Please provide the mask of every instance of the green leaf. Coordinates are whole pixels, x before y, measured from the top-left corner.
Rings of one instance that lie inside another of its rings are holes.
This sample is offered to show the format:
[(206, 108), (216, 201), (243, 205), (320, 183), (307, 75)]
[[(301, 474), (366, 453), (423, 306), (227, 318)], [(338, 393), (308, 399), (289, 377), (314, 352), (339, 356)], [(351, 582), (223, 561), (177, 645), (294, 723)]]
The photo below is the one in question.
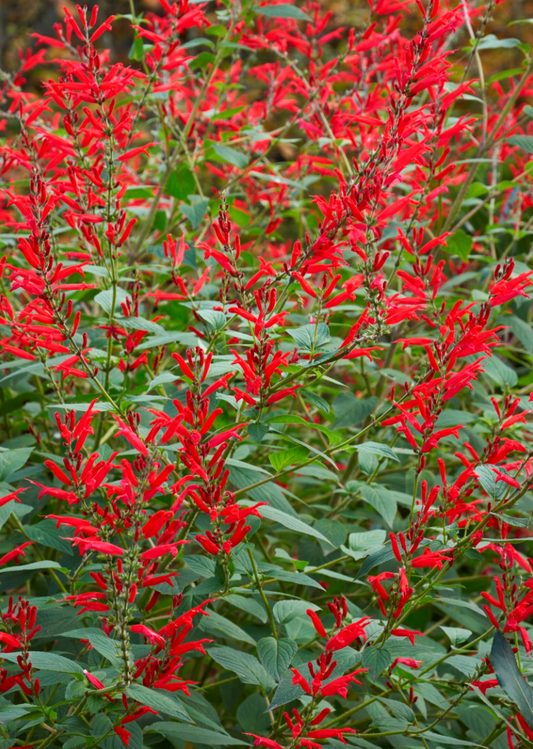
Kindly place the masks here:
[(196, 195), (189, 195), (190, 204), (182, 203), (180, 205), (180, 210), (189, 220), (193, 229), (198, 228), (206, 213), (209, 201), (206, 199)]
[(111, 309), (113, 302), (113, 291), (109, 289), (100, 292), (94, 297), (94, 301), (102, 307), (107, 314), (115, 311), (121, 304), (131, 297), (129, 295), (125, 290), (118, 286), (115, 288), (115, 310)]
[(375, 567), (393, 559), (394, 555), (390, 543), (388, 545), (378, 549), (369, 554), (368, 552), (363, 555), (367, 557), (360, 568), (358, 576), (359, 579), (364, 579), (368, 573)]
[(466, 425), (477, 420), (478, 417), (473, 413), (466, 411), (455, 409), (445, 409), (439, 416), (435, 425), (440, 429), (461, 425)]
[(337, 466), (333, 459), (317, 448), (310, 444), (302, 441), (298, 439), (291, 434), (287, 433), (280, 429), (272, 425), (271, 429), (278, 432), (281, 438), (313, 452), (319, 457), (332, 465), (336, 472)]
[(517, 707), (529, 727), (533, 730), (533, 689), (525, 679), (519, 669), (511, 646), (502, 632), (496, 631), (494, 637), (491, 652), (491, 663), (499, 684), (509, 698)]
[(443, 250), (453, 255), (456, 255), (463, 260), (467, 260), (472, 250), (473, 242), (473, 238), (461, 230), (446, 238), (447, 246), (443, 246)]
[(166, 383), (173, 382), (177, 380), (179, 376), (175, 373), (165, 371), (161, 373), (151, 381), (147, 390), (147, 393), (159, 385)]
[[(33, 508), (29, 505), (15, 501), (17, 500), (12, 500), (0, 507), (0, 530), (10, 517), (12, 512), (19, 519), (32, 512)], [(7, 495), (6, 491), (3, 496)]]
[(474, 182), (470, 187), (467, 194), (467, 199), (485, 196), (489, 190), (488, 186), (480, 182)]
[(153, 222), (153, 228), (160, 232), (164, 232), (166, 228), (167, 224), (167, 215), (165, 210), (156, 210)]
[(34, 708), (29, 705), (0, 705), (0, 724), (3, 725), (27, 715)]
[(358, 460), (359, 466), (361, 470), (364, 474), (368, 476), (372, 476), (378, 470), (379, 464), (376, 456), (368, 451), (360, 450), (362, 451), (358, 451)]
[[(79, 663), (57, 654), (47, 652), (33, 651), (28, 654), (31, 662), (34, 668), (40, 670), (44, 670), (62, 673), (77, 674), (75, 673), (83, 674), (83, 666)], [(11, 662), (16, 663), (18, 657), (23, 655), (22, 652), (2, 653), (2, 658)]]
[[(420, 733), (422, 736), (435, 742), (440, 742), (441, 744), (445, 744), (463, 746), (470, 746), (479, 747), (483, 745), (477, 744), (476, 743), (435, 732), (433, 731), (424, 731)], [(416, 736), (416, 733), (413, 735)]]
[(439, 597), (434, 600), (433, 605), (447, 616), (475, 633), (480, 634), (486, 631), (490, 624), (486, 616), (485, 612), (472, 602), (456, 598), (444, 597)]
[[(261, 506), (261, 514), (263, 517), (278, 523), (287, 528), (293, 531), (319, 539), (329, 544), (329, 540), (321, 533), (317, 530), (298, 518), (290, 515), (269, 505)], [(242, 502), (242, 504), (254, 504), (250, 502)]]
[(263, 15), (276, 18), (290, 18), (298, 20), (310, 20), (309, 16), (302, 10), (296, 6), (291, 4), (281, 3), (281, 4), (262, 6), (257, 6), (253, 7), (254, 12)]
[(299, 328), (286, 330), (293, 338), (301, 349), (305, 351), (311, 351), (328, 343), (330, 339), (329, 327), (323, 323), (318, 323), (317, 325), (309, 324)]
[(207, 578), (215, 575), (216, 562), (213, 558), (202, 555), (186, 555), (183, 560), (187, 567), (195, 572), (199, 575)]
[(98, 714), (92, 719), (90, 727), (91, 729), (91, 735), (97, 738), (101, 738), (113, 729), (113, 725), (107, 715), (102, 713)]
[(162, 326), (155, 322), (151, 321), (139, 316), (135, 317), (126, 317), (128, 318), (120, 317), (116, 317), (116, 323), (124, 328), (149, 332), (157, 334), (164, 334), (166, 331)]
[(526, 350), (531, 354), (533, 354), (533, 330), (531, 325), (516, 316), (514, 316), (505, 319), (509, 321), (511, 329), (515, 335), (523, 345)]
[(248, 745), (246, 742), (223, 733), (195, 726), (171, 722), (159, 722), (153, 724), (150, 729), (160, 733), (167, 738), (182, 742), (189, 742), (193, 745), (201, 744), (207, 746), (219, 746)]
[(269, 691), (273, 688), (275, 684), (274, 680), (261, 663), (253, 655), (227, 647), (219, 647), (209, 648), (209, 653), (213, 660), (226, 669), (238, 675), (242, 683), (261, 686)]
[(443, 630), (454, 646), (458, 645), (467, 640), (473, 634), (469, 629), (450, 627), (442, 626), (439, 628)]
[[(255, 465), (244, 468), (246, 464), (235, 466), (232, 459), (227, 461), (230, 465), (230, 480), (240, 489), (245, 492), (256, 501), (266, 502), (270, 504), (274, 507), (292, 516), (296, 515), (280, 486), (274, 482), (273, 477), (261, 468)], [(265, 473), (261, 479), (268, 479), (268, 482), (260, 486), (253, 488), (248, 488), (258, 481), (257, 472)], [(241, 500), (241, 503), (248, 506), (255, 503), (248, 500)]]
[(234, 594), (225, 595), (224, 601), (252, 615), (265, 624), (268, 620), (268, 616), (263, 605), (260, 602), (249, 596)]
[[(198, 340), (197, 336), (194, 334), (181, 331), (174, 331), (164, 335), (160, 335), (144, 339), (143, 343), (137, 346), (135, 350), (140, 351), (166, 345), (170, 343), (179, 343), (182, 345), (189, 347), (194, 347)], [(100, 407), (103, 404), (99, 404)]]
[(489, 513), (492, 515), (499, 518), (504, 522), (514, 527), (526, 528), (529, 526), (530, 518), (524, 517), (511, 516), (507, 514), (503, 513)]
[(64, 637), (87, 640), (95, 650), (108, 660), (112, 665), (120, 667), (123, 663), (119, 655), (120, 642), (115, 640), (97, 628), (78, 628), (62, 634)]
[(369, 646), (363, 651), (362, 664), (363, 668), (369, 668), (368, 677), (370, 680), (374, 680), (391, 664), (392, 660), (391, 654), (386, 647), (379, 648), (374, 646)]
[(55, 569), (66, 570), (59, 562), (51, 560), (44, 560), (35, 562), (24, 565), (20, 565), (2, 568), (0, 568), (0, 574), (12, 572), (13, 573), (24, 573), (28, 571), (48, 569)]
[(304, 447), (297, 446), (295, 447), (275, 452), (269, 454), (269, 460), (274, 469), (278, 472), (282, 471), (287, 466), (304, 461), (310, 452)]
[(480, 465), (473, 469), (479, 480), (481, 485), (488, 495), (494, 499), (500, 499), (505, 495), (509, 488), (507, 484), (504, 481), (496, 482), (497, 475), (494, 472), (488, 465)]
[(141, 61), (145, 58), (145, 53), (143, 41), (141, 37), (137, 36), (134, 39), (129, 55), (129, 59), (136, 61)]
[(6, 480), (9, 476), (22, 468), (27, 462), (33, 450), (33, 446), (29, 448), (23, 448), (8, 450), (4, 450), (0, 451), (0, 481)]
[(257, 646), (258, 655), (262, 664), (268, 672), (276, 681), (280, 681), (283, 677), (298, 649), (297, 645), (293, 640), (286, 638), (281, 638), (277, 640), (272, 637), (267, 637), (258, 641)]
[(474, 656), (468, 656), (460, 654), (456, 654), (447, 659), (446, 664), (455, 668), (468, 677), (473, 678), (482, 663), (481, 659)]
[(190, 63), (192, 68), (205, 68), (216, 60), (215, 55), (209, 52), (202, 52), (194, 58)]
[(380, 696), (380, 701), (387, 706), (396, 718), (404, 720), (409, 724), (413, 723), (415, 719), (415, 715), (412, 709), (407, 705), (397, 700), (388, 699)]
[(303, 399), (312, 405), (325, 413), (329, 413), (331, 409), (330, 404), (323, 398), (312, 391), (304, 389), (302, 393)]
[(220, 637), (220, 635), (242, 642), (246, 642), (252, 645), (256, 644), (255, 640), (239, 626), (217, 613), (210, 611), (209, 616), (203, 617), (199, 626), (201, 630), (211, 633)]
[(273, 615), (277, 624), (287, 623), (300, 616), (306, 616), (306, 610), (311, 609), (314, 611), (319, 610), (319, 607), (306, 601), (295, 599), (285, 599), (277, 602), (273, 608)]
[(392, 494), (385, 489), (382, 492), (381, 487), (363, 485), (360, 491), (365, 501), (372, 505), (385, 521), (389, 528), (392, 528), (397, 511), (397, 504)]
[(288, 571), (280, 567), (272, 565), (265, 565), (261, 567), (261, 574), (279, 580), (292, 583), (294, 585), (302, 585), (312, 587), (319, 590), (323, 590), (322, 586), (312, 578), (304, 573)]
[(198, 723), (204, 727), (211, 728), (217, 731), (222, 728), (219, 716), (216, 709), (207, 698), (210, 696), (208, 691), (205, 697), (200, 691), (192, 690), (188, 695), (180, 690), (180, 701), (183, 702), (188, 713), (195, 723)]
[(357, 552), (366, 553), (375, 548), (383, 546), (386, 536), (386, 531), (379, 529), (369, 531), (349, 534), (348, 545), (350, 549)]
[(355, 446), (359, 453), (360, 452), (365, 451), (378, 456), (394, 460), (399, 463), (399, 459), (392, 449), (387, 445), (371, 441), (366, 442)]
[(508, 366), (496, 356), (491, 356), (493, 357), (484, 360), (482, 368), (487, 376), (502, 388), (506, 386), (512, 388), (516, 386), (518, 381), (518, 376), (514, 369), (513, 369)]
[(190, 721), (190, 718), (183, 705), (174, 694), (163, 689), (152, 689), (139, 684), (134, 683), (127, 687), (125, 691), (128, 697), (156, 711), (165, 713), (184, 721)]
[(253, 422), (248, 425), (247, 430), (251, 438), (256, 442), (260, 443), (269, 431), (269, 426), (261, 422)]
[(22, 408), (28, 402), (36, 400), (36, 394), (33, 392), (23, 392), (25, 393), (20, 393), (0, 404), (0, 416), (3, 416), (18, 410)]
[(198, 313), (201, 318), (207, 322), (212, 326), (214, 330), (220, 330), (224, 328), (227, 322), (226, 316), (223, 312), (216, 310), (199, 310)]
[(377, 405), (377, 398), (373, 396), (367, 399), (357, 398), (352, 392), (343, 392), (337, 397), (333, 403), (333, 410), (336, 418), (332, 428), (338, 430), (357, 426), (373, 412)]
[[(91, 734), (97, 740), (97, 744), (91, 743), (88, 744), (84, 742), (83, 747), (88, 746), (94, 749), (124, 749), (124, 744), (120, 738), (113, 732), (113, 724), (107, 715), (103, 713), (98, 713), (93, 719), (90, 726)], [(129, 742), (128, 749), (142, 749), (143, 745), (142, 732), (138, 724), (132, 721), (126, 728), (131, 735)], [(78, 733), (85, 734), (85, 729), (80, 726), (71, 726)], [(66, 747), (65, 743), (62, 747)]]
[[(91, 401), (87, 402), (70, 402), (63, 404), (47, 404), (47, 408), (55, 410), (64, 410), (68, 411), (73, 410), (77, 412), (83, 413), (87, 411), (91, 405)], [(107, 411), (112, 410), (111, 404), (104, 401), (96, 404), (93, 408), (94, 412), (97, 413), (101, 411)], [(50, 456), (53, 457), (56, 463), (61, 464), (61, 461), (55, 456)]]
[(194, 194), (195, 188), (195, 182), (193, 174), (184, 163), (175, 170), (171, 172), (165, 184), (164, 193), (168, 196), (173, 197), (184, 202), (188, 195)]
[(478, 50), (493, 49), (507, 49), (516, 47), (521, 45), (520, 40), (515, 38), (507, 38), (499, 39), (493, 34), (488, 34), (479, 40), (471, 40), (471, 44), (476, 43)]
[(533, 154), (533, 136), (523, 135), (516, 135), (509, 138), (508, 141), (509, 145), (517, 146), (528, 153)]
[(248, 696), (237, 709), (236, 716), (242, 730), (246, 732), (269, 733), (270, 725), (270, 718), (268, 712), (268, 706), (264, 697), (256, 693)]
[(28, 538), (33, 541), (44, 546), (50, 547), (69, 555), (73, 555), (72, 544), (65, 538), (60, 537), (62, 536), (69, 535), (68, 530), (63, 526), (61, 530), (56, 528), (56, 523), (52, 520), (45, 519), (39, 523), (25, 526), (25, 532)]
[(218, 156), (224, 161), (238, 168), (243, 169), (248, 165), (248, 157), (240, 151), (229, 146), (216, 144), (213, 145), (213, 149)]
[(326, 552), (331, 552), (331, 546), (338, 548), (345, 543), (347, 534), (346, 525), (340, 521), (327, 518), (322, 518), (316, 522), (314, 527), (327, 538), (331, 545), (328, 544), (325, 548)]
[(225, 36), (226, 29), (224, 25), (220, 24), (216, 24), (205, 29), (205, 33), (209, 34), (211, 36), (216, 36), (221, 38)]

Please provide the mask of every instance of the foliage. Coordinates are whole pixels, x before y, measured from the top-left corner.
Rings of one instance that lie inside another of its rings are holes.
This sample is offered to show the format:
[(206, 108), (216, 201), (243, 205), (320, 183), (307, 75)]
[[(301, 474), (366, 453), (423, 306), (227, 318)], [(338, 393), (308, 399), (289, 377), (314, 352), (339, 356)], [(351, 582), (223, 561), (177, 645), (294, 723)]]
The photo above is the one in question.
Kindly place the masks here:
[[(2, 74), (0, 111), (1, 329), (0, 572), (1, 590), (0, 747), (135, 749), (251, 745), (287, 749), (330, 746), (436, 748), (450, 746), (533, 747), (531, 632), (533, 562), (531, 558), (533, 345), (531, 291), (533, 67), (528, 44), (491, 33), (500, 6), (376, 0), (357, 28), (338, 28), (318, 3), (161, 1), (159, 12), (102, 20), (96, 8), (67, 11), (53, 38), (35, 36), (16, 73)], [(114, 61), (108, 49), (117, 20), (135, 30), (129, 67)], [(512, 65), (490, 77), (484, 71), (487, 52), (497, 49)], [(26, 82), (30, 72), (43, 80), (38, 94)]]

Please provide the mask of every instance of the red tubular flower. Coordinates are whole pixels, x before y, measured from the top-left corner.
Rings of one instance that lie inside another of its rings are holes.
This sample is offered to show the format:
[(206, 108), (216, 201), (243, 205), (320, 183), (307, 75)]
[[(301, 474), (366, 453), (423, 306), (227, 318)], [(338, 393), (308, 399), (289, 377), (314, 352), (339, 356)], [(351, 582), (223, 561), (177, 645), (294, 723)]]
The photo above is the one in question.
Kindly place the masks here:
[[(533, 481), (532, 412), (526, 409), (533, 271), (527, 268), (533, 201), (530, 164), (532, 71), (528, 66), (476, 82), (472, 54), (462, 55), (465, 38), (484, 33), (497, 5), (415, 0), (414, 15), (408, 0), (370, 0), (368, 19), (358, 28), (339, 28), (327, 3), (260, 0), (253, 8), (188, 0), (150, 1), (141, 21), (130, 17), (131, 59), (118, 61), (108, 40), (115, 18), (75, 4), (53, 28), (54, 38), (34, 34), (35, 48), (10, 57), (10, 74), (0, 79), (0, 220), (2, 227), (0, 342), (3, 414), (2, 578), (7, 590), (0, 617), (0, 692), (23, 716), (13, 731), (21, 742), (31, 739), (40, 701), (39, 667), (52, 642), (35, 643), (39, 619), (76, 613), (90, 629), (63, 656), (96, 664), (97, 635), (117, 644), (118, 660), (109, 649), (105, 683), (85, 669), (87, 696), (74, 711), (82, 726), (90, 723), (98, 697), (120, 694), (109, 713), (117, 740), (130, 747), (145, 720), (183, 691), (193, 719), (200, 703), (194, 687), (218, 705), (220, 639), (233, 634), (220, 623), (237, 611), (243, 658), (251, 662), (255, 628), (248, 615), (271, 622), (274, 636), (256, 644), (262, 662), (277, 647), (277, 669), (288, 668), (303, 703), (274, 718), (270, 737), (250, 733), (256, 747), (308, 749), (351, 742), (354, 730), (328, 720), (329, 704), (362, 684), (366, 703), (383, 691), (346, 662), (382, 629), (378, 645), (414, 647), (417, 637), (441, 638), (428, 602), (443, 572), (453, 565), (464, 572), (471, 548), (483, 557), (480, 591), (490, 624), (532, 653), (533, 561), (525, 555), (532, 536), (520, 517)], [(306, 644), (297, 619), (284, 618), (287, 594), (303, 600), (298, 579), (317, 603), (313, 586), (332, 591), (322, 612), (310, 602), (304, 608), (316, 635)], [(405, 703), (414, 706), (422, 661), (400, 656), (386, 669), (387, 689), (400, 682), (399, 669), (413, 669), (404, 690)], [(340, 553), (345, 523), (356, 523), (345, 550), (361, 560), (362, 585), (353, 604), (340, 593), (353, 576), (351, 557)], [(35, 561), (50, 542), (60, 556), (72, 544), (70, 590), (64, 593), (64, 573)], [(533, 735), (526, 716), (506, 714), (509, 748)], [(482, 647), (484, 674), (470, 683), (472, 704), (498, 682)], [(54, 736), (69, 745), (78, 741), (76, 723), (48, 713)], [(452, 697), (445, 716), (461, 744), (469, 728)], [(330, 531), (335, 550), (323, 565), (316, 542)], [(374, 505), (371, 517), (345, 510), (352, 497)], [(420, 620), (424, 605), (431, 616), (425, 633), (402, 626)], [(478, 90), (483, 104), (481, 117), (465, 113)], [(411, 739), (433, 723), (421, 710)], [(367, 444), (371, 452), (354, 464), (350, 450)], [(415, 477), (415, 495), (404, 503), (400, 490)], [(35, 487), (25, 508), (19, 498), (27, 481)], [(226, 725), (248, 727), (241, 709)], [(300, 542), (300, 534), (315, 534), (315, 547)], [(474, 415), (473, 444), (463, 440)], [(292, 506), (303, 497), (302, 524)], [(141, 704), (152, 693), (156, 707)]]
[(9, 634), (4, 632), (0, 632), (0, 642), (4, 643), (7, 647), (5, 652), (9, 652), (13, 650), (20, 650), (21, 644), (17, 638)]
[(151, 142), (146, 145), (134, 148), (127, 151), (117, 157), (117, 161), (127, 161), (132, 158), (142, 153), (148, 156), (147, 149), (159, 144), (156, 142)]
[(293, 677), (292, 681), (293, 685), (298, 684), (307, 694), (311, 695), (312, 691), (306, 679), (294, 668), (292, 668)]
[(349, 685), (351, 682), (361, 685), (363, 683), (355, 679), (355, 675), (368, 671), (368, 668), (360, 668), (351, 673), (338, 678), (322, 686), (319, 693), (324, 697), (332, 696), (339, 694), (346, 700)]
[(19, 499), (18, 495), (26, 490), (26, 488), (21, 488), (14, 491), (3, 496), (0, 500), (0, 507), (2, 507), (9, 502), (13, 500), (20, 503), (20, 499)]
[(413, 631), (400, 628), (390, 630), (393, 636), (403, 637), (407, 637), (414, 647), (415, 641), (415, 636), (425, 637), (423, 633), (419, 631)]
[(96, 537), (79, 538), (72, 539), (72, 543), (77, 544), (80, 548), (81, 553), (85, 553), (90, 550), (113, 556), (122, 556), (126, 551), (122, 548), (112, 543), (102, 541)]
[(118, 417), (115, 414), (114, 417), (121, 428), (117, 433), (117, 435), (123, 435), (127, 440), (139, 453), (145, 457), (149, 456), (148, 455), (148, 451), (146, 447), (140, 438), (134, 433), (132, 429), (128, 426)]
[(4, 555), (0, 559), (0, 567), (16, 559), (20, 556), (25, 556), (24, 549), (31, 545), (34, 542), (28, 541), (22, 544)]
[(103, 683), (89, 672), (88, 670), (84, 669), (83, 673), (91, 684), (98, 689), (103, 689), (105, 688)]
[(201, 534), (197, 534), (195, 538), (207, 552), (215, 556), (219, 554), (220, 548), (212, 541), (208, 537)]
[(434, 567), (438, 569), (441, 569), (445, 562), (453, 562), (453, 555), (445, 553), (453, 551), (450, 549), (445, 549), (435, 552), (431, 552), (425, 548), (423, 554), (412, 560), (411, 564), (414, 568), (429, 567)]
[(369, 625), (371, 621), (369, 617), (363, 617), (363, 618), (346, 626), (331, 638), (330, 638), (326, 644), (326, 651), (334, 651), (348, 646), (359, 637), (366, 641), (365, 627)]
[(396, 537), (392, 532), (389, 535), (389, 537), (391, 542), (392, 548), (394, 555), (399, 562), (402, 563), (402, 556), (401, 556)]
[(327, 633), (319, 618), (315, 612), (311, 609), (307, 609), (306, 612), (309, 617), (310, 617), (317, 632), (321, 637), (327, 637)]
[(259, 747), (267, 747), (267, 749), (283, 749), (282, 745), (275, 741), (268, 738), (262, 737), (252, 733), (246, 733), (245, 735), (253, 737), (255, 739), (254, 746)]
[(157, 645), (161, 648), (165, 646), (165, 642), (164, 638), (145, 625), (140, 624), (136, 625), (132, 625), (130, 628), (131, 631), (141, 634), (151, 643)]
[(392, 579), (396, 577), (395, 573), (386, 571), (374, 576), (369, 576), (368, 581), (372, 587), (375, 593), (376, 591), (380, 597), (384, 601), (389, 601), (389, 595), (387, 591), (383, 587), (381, 583), (384, 580)]
[(356, 733), (355, 729), (351, 728), (344, 728), (336, 729), (332, 729), (318, 729), (310, 731), (307, 734), (308, 737), (314, 739), (324, 739), (333, 738), (338, 740), (345, 744), (347, 744), (343, 734), (346, 733)]
[(485, 696), (487, 691), (489, 689), (495, 688), (499, 686), (498, 679), (489, 679), (482, 681), (472, 681), (470, 685), (472, 688), (476, 687), (481, 690)]
[(162, 544), (148, 549), (141, 554), (141, 559), (146, 560), (151, 560), (158, 559), (169, 554), (174, 558), (175, 558), (178, 552), (177, 547), (187, 543), (189, 541), (181, 540), (168, 544)]
[(419, 669), (423, 664), (424, 662), (410, 658), (397, 657), (389, 668), (388, 670), (392, 672), (397, 665), (402, 665), (414, 669)]
[(122, 727), (117, 725), (113, 730), (126, 746), (128, 747), (131, 736), (131, 733)]

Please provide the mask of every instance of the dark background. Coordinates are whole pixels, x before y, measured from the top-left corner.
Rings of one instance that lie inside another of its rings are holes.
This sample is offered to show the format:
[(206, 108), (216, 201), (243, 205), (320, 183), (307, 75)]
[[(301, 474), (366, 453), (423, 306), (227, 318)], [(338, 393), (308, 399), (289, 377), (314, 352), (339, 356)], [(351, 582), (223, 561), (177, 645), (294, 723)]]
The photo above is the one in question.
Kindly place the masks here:
[[(63, 16), (63, 6), (68, 7), (72, 14), (77, 16), (73, 0), (0, 0), (0, 68), (10, 72), (17, 69), (19, 50), (27, 47), (35, 42), (29, 35), (34, 32), (47, 36), (54, 36), (53, 27)], [(508, 27), (510, 21), (529, 18), (533, 19), (533, 0), (505, 0), (503, 4), (495, 8), (493, 15), (497, 19), (489, 24), (488, 33), (494, 33), (499, 37), (516, 37), (533, 45), (533, 24), (520, 24)], [(366, 0), (321, 0), (324, 10), (330, 10), (334, 13), (329, 26), (360, 26), (367, 13), (368, 5)], [(116, 20), (113, 25), (113, 34), (107, 34), (101, 39), (104, 45), (111, 47), (114, 59), (127, 63), (132, 38), (128, 20)], [(520, 63), (521, 56), (516, 50), (491, 50), (483, 53), (483, 62), (489, 75)], [(100, 9), (99, 20), (114, 14), (130, 14), (129, 0), (99, 0)], [(143, 13), (150, 11), (161, 12), (161, 7), (158, 0), (134, 0), (136, 13)], [(414, 2), (410, 7), (414, 12), (405, 16), (405, 24), (414, 31), (419, 28), (419, 15)], [(216, 2), (209, 2), (209, 10), (215, 10)], [(85, 0), (90, 8), (95, 4), (95, 0)], [(456, 6), (456, 0), (449, 4)]]

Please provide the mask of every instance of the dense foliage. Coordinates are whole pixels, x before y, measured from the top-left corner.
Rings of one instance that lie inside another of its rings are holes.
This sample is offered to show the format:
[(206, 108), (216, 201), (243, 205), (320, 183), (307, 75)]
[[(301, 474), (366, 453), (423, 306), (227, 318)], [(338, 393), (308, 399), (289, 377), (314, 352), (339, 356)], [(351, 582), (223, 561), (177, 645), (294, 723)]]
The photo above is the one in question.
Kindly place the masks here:
[[(489, 30), (504, 5), (393, 0), (372, 1), (357, 28), (341, 28), (318, 3), (162, 1), (157, 13), (102, 20), (97, 8), (68, 10), (53, 39), (35, 35), (16, 72), (0, 77), (0, 214), (2, 250), (0, 312), (0, 582), (0, 747), (157, 749), (249, 745), (279, 749), (352, 746), (424, 749), (455, 746), (533, 747), (532, 645), (533, 573), (530, 518), (533, 507), (533, 379), (532, 280), (533, 192), (533, 66), (528, 45), (511, 36), (500, 40)], [(129, 23), (135, 31), (129, 66), (113, 61), (108, 49), (114, 23)], [(492, 49), (509, 63), (494, 75), (483, 68)]]

